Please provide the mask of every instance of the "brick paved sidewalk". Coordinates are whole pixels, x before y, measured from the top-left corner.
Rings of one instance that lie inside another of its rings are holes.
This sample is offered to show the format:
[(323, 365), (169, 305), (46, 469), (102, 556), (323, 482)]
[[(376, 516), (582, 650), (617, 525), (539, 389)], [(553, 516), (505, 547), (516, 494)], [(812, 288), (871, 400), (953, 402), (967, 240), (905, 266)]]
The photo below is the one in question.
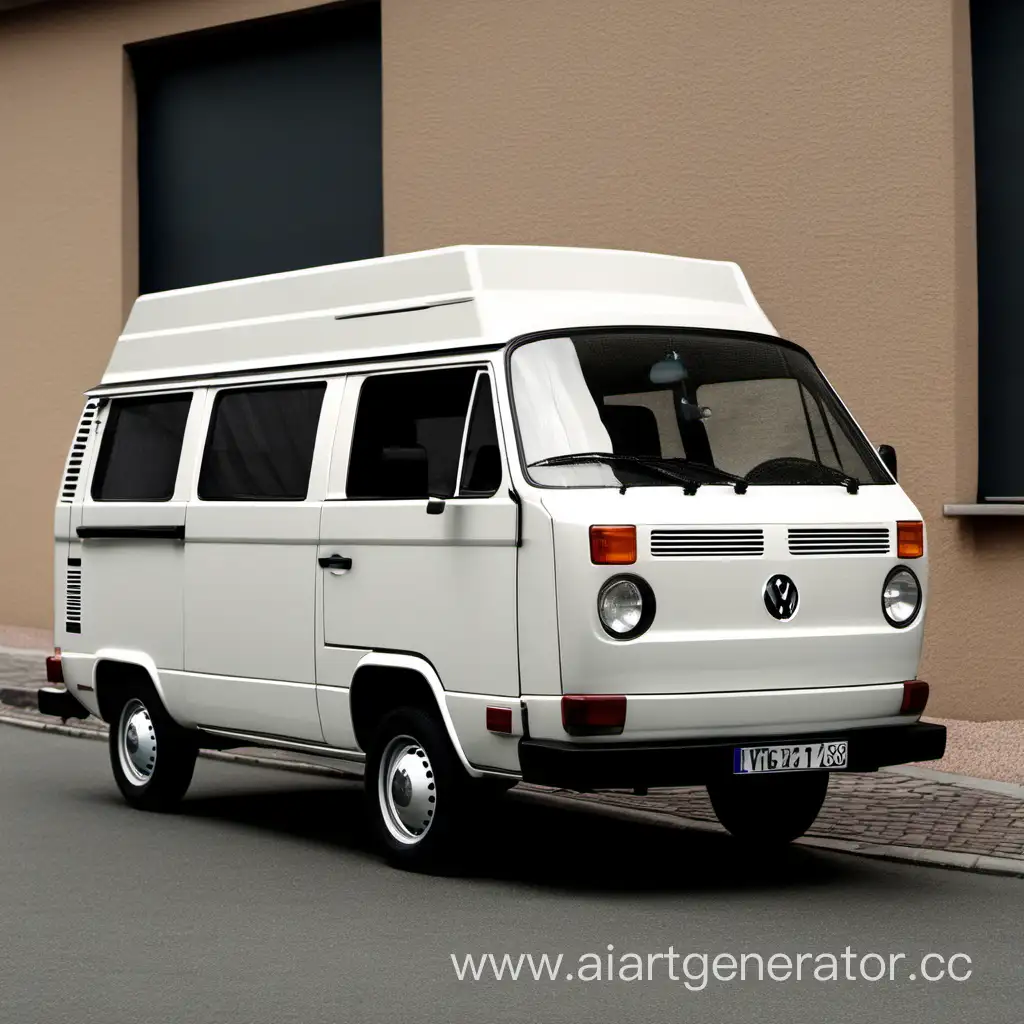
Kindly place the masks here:
[[(873, 774), (832, 775), (826, 804), (807, 837), (880, 847), (940, 851), (967, 859), (968, 855), (1018, 860), (1024, 873), (1024, 798), (884, 770)], [(704, 787), (653, 790), (647, 797), (622, 791), (582, 794), (525, 785), (522, 789), (552, 794), (585, 803), (649, 812), (718, 825)], [(43, 717), (29, 707), (15, 707), (0, 703), (0, 715), (52, 731), (63, 731), (57, 719)], [(98, 739), (105, 738), (107, 725), (93, 718), (68, 721), (69, 728)], [(284, 766), (293, 763), (293, 755), (274, 750), (246, 750), (238, 760), (281, 761)], [(30, 705), (26, 691), (2, 689), (4, 702), (16, 700), (20, 694)], [(232, 754), (219, 754), (220, 759), (231, 760)]]
[[(825, 805), (807, 836), (871, 844), (1020, 859), (1024, 867), (1024, 799), (957, 785), (918, 778), (883, 770), (872, 774), (832, 775)], [(655, 790), (643, 797), (624, 792), (573, 795), (576, 799), (659, 813), (716, 824), (717, 820), (703, 786), (668, 790)]]

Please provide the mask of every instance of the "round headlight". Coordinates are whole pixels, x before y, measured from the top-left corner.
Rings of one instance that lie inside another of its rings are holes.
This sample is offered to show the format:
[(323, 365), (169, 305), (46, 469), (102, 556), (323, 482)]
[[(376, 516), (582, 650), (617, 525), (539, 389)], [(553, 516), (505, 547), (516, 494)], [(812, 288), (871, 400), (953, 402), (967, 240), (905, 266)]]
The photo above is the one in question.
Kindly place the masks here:
[(654, 614), (654, 596), (648, 584), (638, 577), (616, 577), (609, 580), (601, 587), (598, 597), (598, 613), (602, 626), (612, 636), (618, 639), (629, 639), (643, 633), (649, 626)]
[(914, 621), (921, 606), (922, 594), (920, 583), (915, 575), (910, 569), (900, 566), (891, 571), (887, 577), (882, 592), (882, 607), (885, 617), (889, 624), (897, 628), (906, 627)]

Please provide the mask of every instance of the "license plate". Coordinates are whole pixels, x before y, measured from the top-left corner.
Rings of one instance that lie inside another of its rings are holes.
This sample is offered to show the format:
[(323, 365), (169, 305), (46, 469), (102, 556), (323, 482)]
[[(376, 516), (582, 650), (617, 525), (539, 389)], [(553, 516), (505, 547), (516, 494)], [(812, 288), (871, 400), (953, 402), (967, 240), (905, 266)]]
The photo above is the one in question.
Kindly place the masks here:
[(847, 764), (847, 741), (827, 741), (800, 745), (796, 744), (734, 748), (734, 774), (740, 774), (782, 772), (845, 768)]

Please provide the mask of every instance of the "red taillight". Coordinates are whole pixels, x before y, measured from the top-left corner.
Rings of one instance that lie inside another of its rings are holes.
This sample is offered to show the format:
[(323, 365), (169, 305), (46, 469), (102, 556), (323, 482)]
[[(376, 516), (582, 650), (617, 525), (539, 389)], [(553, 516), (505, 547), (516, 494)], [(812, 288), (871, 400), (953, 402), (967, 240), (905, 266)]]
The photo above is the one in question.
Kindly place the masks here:
[(60, 648), (55, 648), (55, 653), (46, 658), (46, 677), (48, 683), (63, 683), (64, 681), (62, 666), (61, 652)]
[(927, 682), (919, 680), (905, 681), (900, 712), (902, 714), (921, 714), (925, 709), (929, 695), (929, 686)]
[(486, 727), (488, 731), (499, 733), (508, 734), (512, 734), (512, 709), (507, 707), (488, 706), (486, 709)]
[(601, 526), (593, 525), (589, 531), (591, 559), (593, 564), (619, 564), (623, 565), (636, 563), (636, 526)]
[(623, 731), (626, 715), (626, 697), (622, 695), (591, 695), (564, 695), (561, 704), (563, 726), (568, 733), (575, 734), (614, 733)]

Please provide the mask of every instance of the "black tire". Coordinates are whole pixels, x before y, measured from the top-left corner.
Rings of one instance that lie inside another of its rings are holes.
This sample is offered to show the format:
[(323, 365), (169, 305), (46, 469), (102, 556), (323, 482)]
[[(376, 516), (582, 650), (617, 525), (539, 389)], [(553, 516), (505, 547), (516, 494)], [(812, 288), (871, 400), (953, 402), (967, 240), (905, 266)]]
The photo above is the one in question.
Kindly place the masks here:
[(194, 736), (171, 719), (153, 688), (143, 684), (134, 684), (120, 691), (110, 722), (109, 741), (110, 762), (116, 783), (126, 801), (135, 808), (152, 811), (170, 811), (177, 806), (187, 791), (193, 775), (198, 749)]
[(815, 821), (826, 796), (830, 774), (824, 770), (773, 775), (730, 776), (707, 784), (707, 790), (719, 822), (737, 839), (755, 841), (763, 845), (784, 845), (803, 835)]
[(459, 869), (465, 861), (468, 828), (479, 793), (459, 759), (438, 716), (416, 707), (403, 707), (388, 714), (380, 723), (366, 755), (365, 792), (375, 840), (389, 862), (402, 869), (444, 874)]

